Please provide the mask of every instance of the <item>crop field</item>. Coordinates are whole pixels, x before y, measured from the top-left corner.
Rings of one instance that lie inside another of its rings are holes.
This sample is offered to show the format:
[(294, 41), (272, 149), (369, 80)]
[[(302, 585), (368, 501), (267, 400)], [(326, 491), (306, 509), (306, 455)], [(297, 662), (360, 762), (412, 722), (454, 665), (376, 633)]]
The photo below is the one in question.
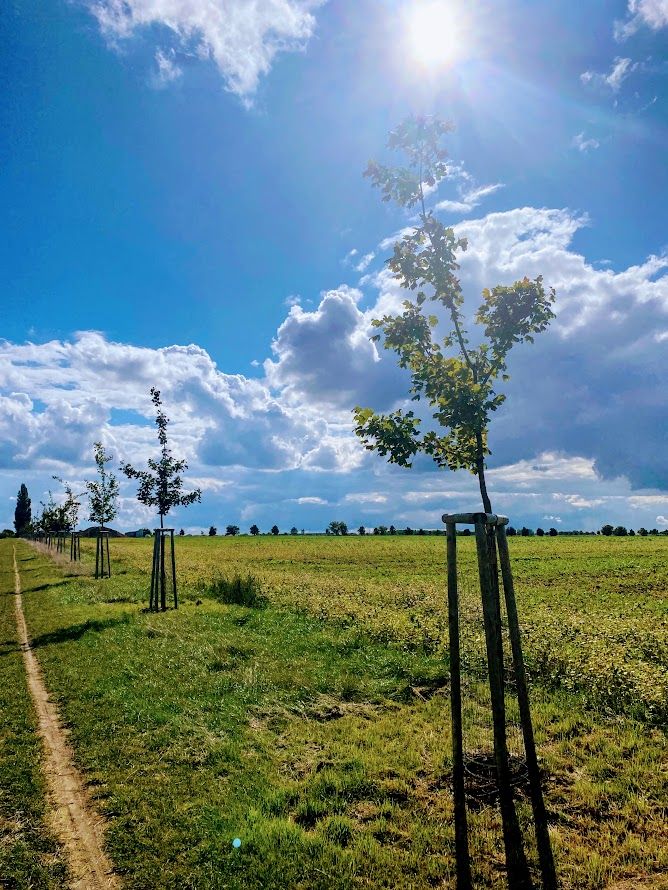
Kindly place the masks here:
[[(69, 729), (76, 760), (106, 821), (106, 847), (122, 885), (133, 890), (252, 888), (454, 888), (454, 875), (444, 537), (234, 537), (177, 539), (181, 608), (158, 614), (147, 612), (151, 540), (112, 539), (112, 579), (93, 581), (94, 541), (83, 542), (83, 564), (74, 569), (27, 542), (15, 542), (29, 632), (48, 686)], [(553, 847), (563, 890), (668, 888), (668, 538), (512, 538), (510, 544)], [(0, 543), (3, 703), (0, 755), (0, 887), (62, 888), (64, 864), (47, 826), (30, 703), (20, 673), (11, 597), (13, 585), (11, 540)], [(488, 746), (473, 538), (458, 538), (470, 747)], [(492, 800), (471, 809), (471, 848), (476, 887), (504, 887), (503, 852), (497, 811)], [(234, 577), (251, 578), (245, 603), (234, 602)], [(530, 807), (520, 791), (519, 818), (530, 841)]]

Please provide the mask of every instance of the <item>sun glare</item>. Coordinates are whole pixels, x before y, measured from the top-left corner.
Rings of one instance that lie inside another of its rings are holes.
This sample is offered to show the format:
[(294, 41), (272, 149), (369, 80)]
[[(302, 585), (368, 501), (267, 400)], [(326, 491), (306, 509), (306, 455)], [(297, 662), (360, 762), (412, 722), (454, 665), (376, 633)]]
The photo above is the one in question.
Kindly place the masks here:
[(419, 0), (419, 2), (409, 2), (405, 9), (405, 30), (410, 56), (414, 62), (425, 68), (432, 69), (450, 66), (463, 57), (469, 48), (467, 17), (464, 4), (451, 0)]

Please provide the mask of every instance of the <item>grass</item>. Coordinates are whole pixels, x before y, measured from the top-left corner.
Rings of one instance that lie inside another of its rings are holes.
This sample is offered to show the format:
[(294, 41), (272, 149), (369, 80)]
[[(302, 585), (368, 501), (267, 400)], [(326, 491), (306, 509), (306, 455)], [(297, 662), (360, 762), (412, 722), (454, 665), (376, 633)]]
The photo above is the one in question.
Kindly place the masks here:
[[(449, 783), (450, 756), (442, 539), (297, 540), (179, 540), (182, 608), (154, 615), (138, 607), (147, 600), (150, 541), (112, 541), (115, 575), (109, 582), (69, 576), (40, 555), (28, 564), (37, 570), (24, 576), (25, 609), (38, 656), (70, 727), (77, 757), (108, 819), (107, 846), (117, 869), (131, 888), (422, 888), (452, 885), (454, 844)], [(529, 629), (529, 651), (550, 655), (546, 666), (533, 654), (532, 704), (538, 745), (546, 771), (546, 793), (552, 837), (563, 887), (596, 890), (624, 881), (658, 887), (668, 868), (666, 738), (655, 713), (644, 703), (632, 720), (618, 693), (598, 693), (593, 664), (576, 683), (564, 676), (555, 659), (572, 668), (587, 650), (592, 620), (602, 619), (597, 633), (623, 649), (622, 627), (629, 614), (630, 664), (660, 678), (661, 652), (652, 648), (665, 612), (666, 553), (654, 538), (644, 550), (620, 542), (558, 541), (512, 543), (521, 615)], [(504, 886), (497, 810), (484, 805), (472, 812), (472, 846), (478, 887)], [(223, 603), (208, 593), (215, 579), (250, 576), (260, 585), (265, 608)], [(480, 708), (470, 711), (470, 740), (485, 738)], [(470, 696), (483, 705), (486, 693), (471, 664)], [(563, 616), (571, 628), (572, 651), (554, 651), (567, 642), (555, 616)], [(526, 830), (529, 818), (526, 800), (520, 799), (520, 818)], [(474, 552), (462, 542), (463, 563), (471, 567)], [(473, 609), (473, 592), (464, 584), (465, 607)], [(22, 558), (33, 556), (27, 544), (20, 544)], [(12, 551), (1, 542), (0, 558)]]
[[(5, 541), (0, 552), (0, 713), (2, 717), (0, 724), (0, 886), (6, 890), (56, 890), (65, 886), (67, 874), (62, 855), (45, 822), (44, 786), (39, 768), (41, 751), (36, 734), (36, 721), (26, 683), (22, 654), (17, 639), (14, 606), (14, 578), (11, 543)], [(21, 569), (26, 579), (39, 572), (35, 567), (37, 560), (27, 552)]]

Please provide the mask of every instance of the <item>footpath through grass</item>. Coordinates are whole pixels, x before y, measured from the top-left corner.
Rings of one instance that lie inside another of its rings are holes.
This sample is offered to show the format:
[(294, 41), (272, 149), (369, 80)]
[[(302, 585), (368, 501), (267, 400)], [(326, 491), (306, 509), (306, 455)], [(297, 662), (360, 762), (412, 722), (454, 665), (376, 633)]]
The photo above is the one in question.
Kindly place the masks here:
[[(41, 746), (36, 734), (37, 724), (26, 682), (23, 659), (17, 640), (14, 604), (14, 576), (11, 541), (3, 541), (0, 552), (0, 886), (6, 890), (62, 890), (66, 885), (66, 870), (62, 854), (51, 834), (45, 820), (44, 784), (40, 770)], [(22, 546), (22, 574), (26, 580), (39, 573), (35, 556)]]
[[(155, 615), (142, 611), (150, 552), (143, 542), (112, 542), (119, 574), (106, 581), (64, 576), (62, 570), (21, 542), (19, 554), (38, 570), (24, 576), (24, 606), (36, 651), (71, 732), (77, 758), (108, 820), (107, 847), (128, 888), (202, 888), (422, 888), (452, 885), (454, 842), (449, 784), (450, 747), (447, 663), (439, 647), (421, 647), (415, 640), (379, 639), (373, 621), (339, 621), (318, 608), (296, 610), (266, 577), (281, 570), (269, 558), (263, 581), (269, 600), (262, 609), (220, 604), (205, 593), (191, 567), (259, 572), (240, 559), (226, 563), (225, 541), (209, 542), (210, 563), (203, 563), (200, 541), (180, 541), (179, 561), (191, 594), (178, 611)], [(597, 890), (624, 879), (656, 888), (668, 870), (666, 738), (660, 729), (586, 707), (581, 697), (563, 688), (535, 685), (532, 696), (537, 739), (547, 772), (546, 792), (558, 865), (564, 889)], [(503, 887), (502, 851), (496, 809), (484, 806), (472, 814), (472, 850), (478, 887)], [(359, 562), (357, 583), (352, 565), (342, 565), (342, 578), (369, 591), (366, 565)], [(391, 575), (391, 560), (384, 556), (371, 568)], [(298, 549), (292, 549), (291, 577), (299, 578)], [(406, 586), (401, 560), (392, 587)], [(316, 552), (309, 552), (303, 572), (312, 574)], [(529, 808), (521, 801), (521, 820), (526, 828)], [(252, 543), (258, 556), (267, 539)], [(428, 560), (416, 561), (420, 573)], [(309, 598), (303, 582), (301, 600)]]

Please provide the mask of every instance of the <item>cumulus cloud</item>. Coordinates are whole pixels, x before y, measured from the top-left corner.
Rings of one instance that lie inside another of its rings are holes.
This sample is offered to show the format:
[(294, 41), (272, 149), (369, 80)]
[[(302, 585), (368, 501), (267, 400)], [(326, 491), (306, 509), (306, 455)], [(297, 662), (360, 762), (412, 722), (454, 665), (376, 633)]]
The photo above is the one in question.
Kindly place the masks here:
[(620, 41), (625, 40), (634, 34), (639, 28), (646, 26), (655, 31), (668, 26), (668, 0), (629, 0), (627, 19), (615, 22), (614, 29), (615, 38)]
[(88, 0), (88, 6), (96, 18), (103, 34), (114, 43), (139, 34), (156, 34), (171, 41), (169, 48), (161, 46), (156, 57), (163, 80), (172, 80), (180, 76), (171, 54), (174, 47), (203, 59), (211, 59), (217, 66), (228, 90), (248, 101), (255, 93), (260, 78), (268, 73), (278, 52), (302, 50), (315, 30), (314, 12), (327, 0), (254, 0), (253, 4), (244, 0), (166, 0)]
[(399, 397), (399, 374), (394, 362), (382, 360), (375, 345), (369, 338), (371, 331), (369, 318), (357, 307), (362, 295), (358, 289), (341, 286), (324, 294), (317, 309), (307, 312), (299, 306), (292, 307), (288, 316), (279, 329), (271, 347), (276, 359), (266, 361), (264, 365), (267, 381), (271, 386), (282, 390), (286, 398), (297, 405), (306, 401), (315, 409), (324, 412), (333, 409), (348, 413), (356, 403), (373, 404), (384, 409)]
[[(667, 449), (666, 426), (660, 419), (668, 412), (668, 394), (661, 382), (666, 364), (668, 343), (660, 337), (668, 320), (668, 256), (650, 256), (643, 262), (619, 271), (596, 268), (571, 246), (577, 231), (590, 223), (586, 216), (566, 210), (524, 207), (463, 222), (455, 227), (457, 234), (468, 238), (469, 250), (461, 256), (461, 277), (469, 317), (479, 303), (482, 288), (543, 274), (546, 284), (557, 288), (556, 320), (534, 345), (518, 347), (510, 356), (511, 381), (503, 387), (509, 399), (494, 417), (491, 428), (492, 465), (511, 465), (519, 459), (530, 461), (544, 450), (593, 461), (594, 470), (610, 478), (627, 475), (634, 486), (668, 487), (668, 473), (662, 456)], [(368, 311), (368, 316), (399, 311), (405, 296), (386, 268), (373, 277), (379, 293), (376, 305)]]
[[(78, 479), (90, 471), (91, 443), (101, 437), (117, 458), (141, 462), (157, 446), (148, 390), (159, 380), (170, 418), (175, 451), (190, 461), (189, 483), (205, 480), (205, 503), (191, 510), (202, 526), (248, 521), (302, 525), (297, 508), (309, 509), (309, 524), (330, 522), (332, 506), (339, 506), (346, 521), (357, 523), (381, 512), (384, 520), (434, 528), (442, 512), (470, 509), (480, 502), (474, 476), (436, 472), (428, 459), (417, 462), (413, 471), (402, 471), (367, 453), (352, 434), (350, 408), (361, 403), (385, 411), (405, 402), (408, 382), (392, 355), (369, 340), (371, 318), (399, 309), (404, 296), (386, 268), (368, 279), (375, 291), (375, 303), (362, 310), (362, 291), (344, 286), (324, 293), (313, 311), (293, 305), (275, 337), (260, 378), (222, 373), (207, 352), (194, 344), (153, 349), (112, 342), (96, 331), (41, 344), (0, 342), (0, 492), (5, 503), (24, 479), (48, 486), (51, 472)], [(572, 246), (579, 228), (590, 224), (585, 216), (563, 209), (523, 207), (461, 222), (455, 229), (471, 243), (460, 263), (467, 315), (479, 304), (481, 288), (540, 274), (558, 290), (557, 318), (535, 345), (518, 347), (511, 355), (508, 400), (491, 422), (489, 479), (494, 505), (524, 524), (540, 524), (556, 513), (565, 527), (596, 527), (604, 521), (628, 525), (630, 510), (638, 525), (652, 526), (668, 507), (666, 352), (668, 348), (668, 258), (656, 255), (626, 269), (596, 268)], [(126, 512), (137, 525), (142, 517), (127, 506)]]

